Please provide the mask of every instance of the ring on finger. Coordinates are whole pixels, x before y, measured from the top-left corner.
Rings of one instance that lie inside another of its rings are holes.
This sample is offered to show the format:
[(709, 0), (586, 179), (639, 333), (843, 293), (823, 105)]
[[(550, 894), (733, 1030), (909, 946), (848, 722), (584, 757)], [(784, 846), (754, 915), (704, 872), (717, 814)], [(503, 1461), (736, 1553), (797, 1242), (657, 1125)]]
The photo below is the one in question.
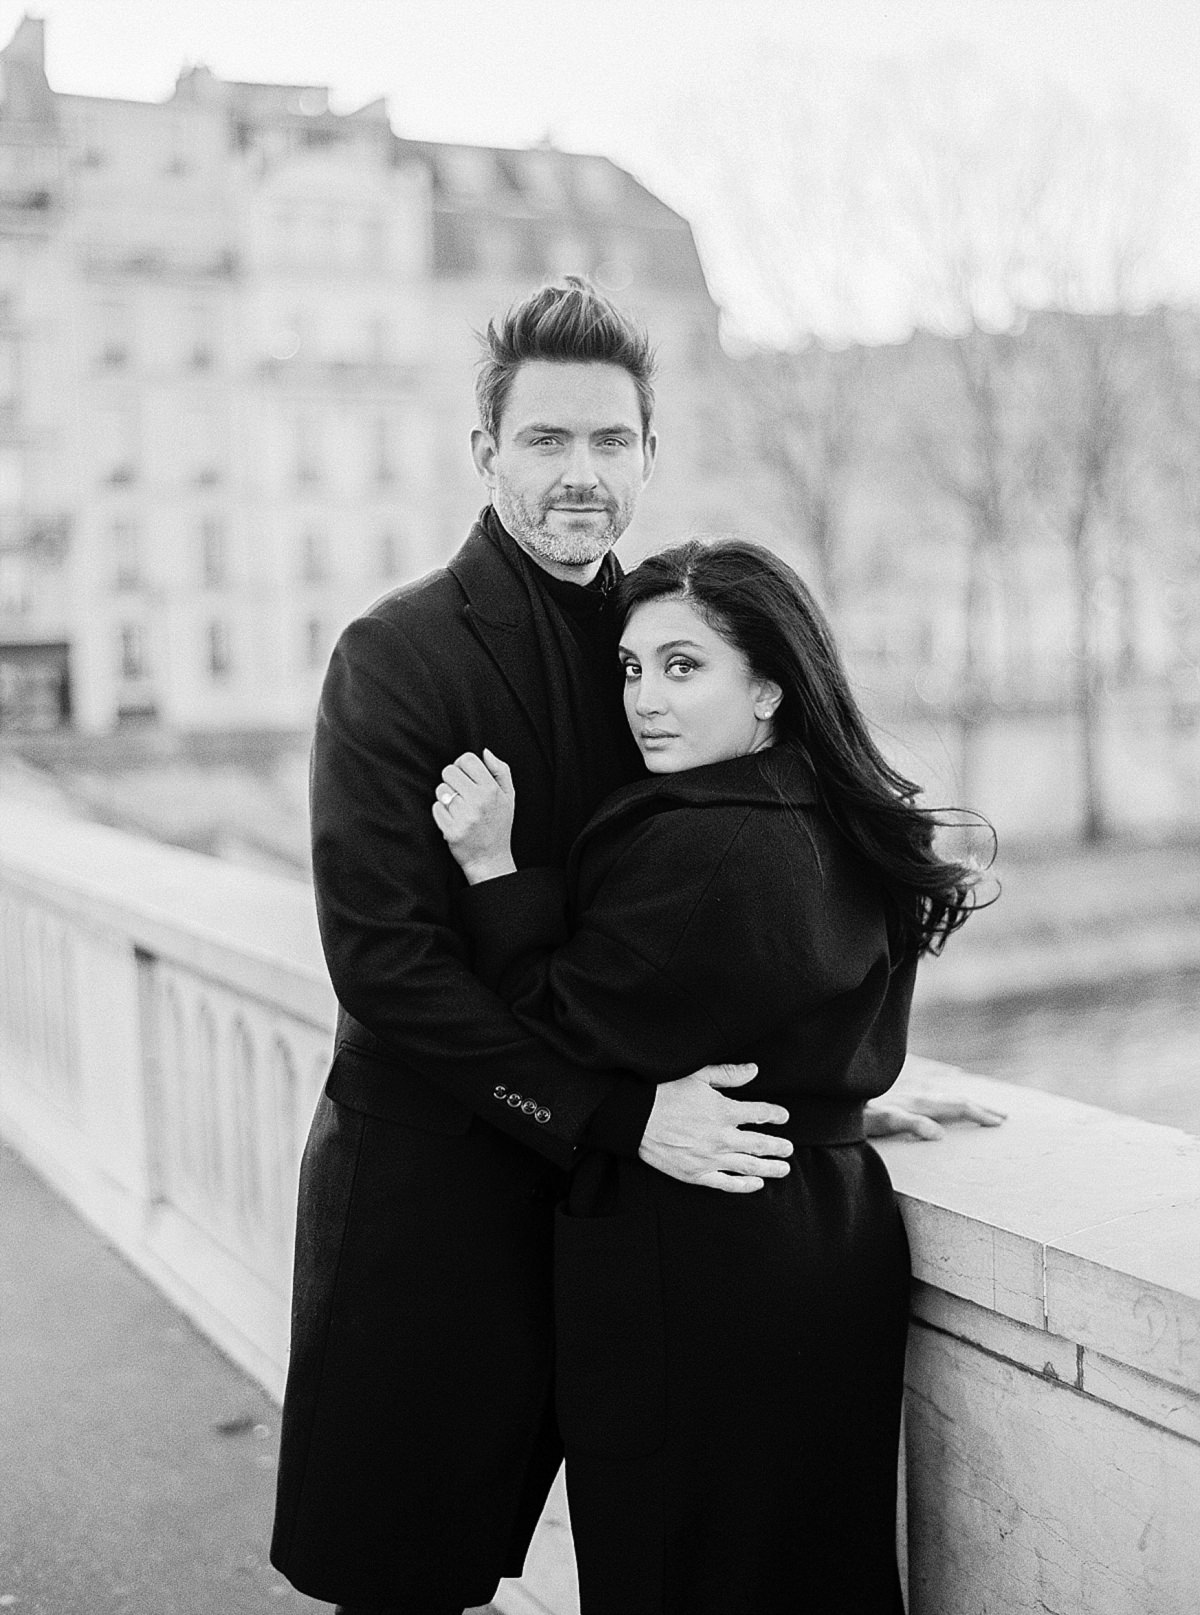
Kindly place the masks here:
[(453, 788), (446, 784), (442, 784), (437, 787), (436, 796), (443, 806), (447, 806), (458, 794)]

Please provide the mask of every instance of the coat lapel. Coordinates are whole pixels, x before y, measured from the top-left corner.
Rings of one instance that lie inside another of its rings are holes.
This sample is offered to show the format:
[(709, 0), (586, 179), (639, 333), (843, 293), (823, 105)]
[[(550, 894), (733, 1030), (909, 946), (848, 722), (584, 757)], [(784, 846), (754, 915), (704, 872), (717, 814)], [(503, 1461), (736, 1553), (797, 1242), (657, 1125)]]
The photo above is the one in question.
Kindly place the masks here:
[(497, 553), (477, 521), (461, 548), (448, 563), (448, 570), (455, 576), (466, 596), (465, 617), (468, 625), (487, 652), (527, 718), (548, 767), (552, 761), (549, 750), (550, 718), (546, 685), (536, 654), (531, 654), (532, 616), (529, 601), (520, 577)]

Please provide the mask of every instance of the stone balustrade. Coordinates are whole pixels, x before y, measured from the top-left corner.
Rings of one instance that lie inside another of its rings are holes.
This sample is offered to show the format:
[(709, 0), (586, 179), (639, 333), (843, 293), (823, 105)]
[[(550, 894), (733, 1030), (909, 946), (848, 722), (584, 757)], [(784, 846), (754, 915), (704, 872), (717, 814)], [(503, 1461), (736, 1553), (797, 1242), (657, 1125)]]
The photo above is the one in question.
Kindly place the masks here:
[(51, 813), (3, 805), (0, 818), (0, 1132), (225, 1350), (277, 1396), (282, 1390), (287, 1350), (287, 1312), (298, 1159), (328, 1061), (335, 1003), (323, 966), (310, 892), (301, 882), (244, 873), (231, 865)]
[[(938, 1145), (892, 1142), (883, 1147), (910, 1230), (915, 1277), (906, 1420), (910, 1607), (913, 1615), (1188, 1615), (1200, 1607), (1200, 1138), (913, 1060), (911, 1080), (984, 1098), (1010, 1112), (1003, 1129), (956, 1128)], [(37, 809), (0, 804), (0, 1132), (237, 1361), (277, 1395), (283, 1383), (295, 1177), (305, 1128), (326, 1067), (333, 1010), (307, 888)], [(575, 1598), (562, 1490), (551, 1501), (522, 1582), (506, 1583), (497, 1601), (507, 1615), (573, 1615)]]

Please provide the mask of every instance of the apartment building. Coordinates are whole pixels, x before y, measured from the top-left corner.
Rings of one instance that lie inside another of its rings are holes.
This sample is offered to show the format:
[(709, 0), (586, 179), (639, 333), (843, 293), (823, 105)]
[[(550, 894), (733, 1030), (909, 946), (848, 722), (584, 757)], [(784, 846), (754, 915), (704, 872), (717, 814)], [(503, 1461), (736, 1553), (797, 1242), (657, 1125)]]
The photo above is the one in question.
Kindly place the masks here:
[(383, 102), (335, 114), (325, 87), (225, 82), (201, 66), (182, 73), (168, 101), (145, 103), (55, 93), (45, 78), (43, 23), (26, 17), (0, 55), (0, 727), (105, 730), (147, 720), (182, 729), (301, 727), (309, 723), (324, 664), (340, 625), (382, 591), (441, 562), (456, 548), (481, 500), (468, 457), (475, 330), (516, 297), (561, 272), (585, 272), (648, 322), (660, 351), (663, 458), (625, 552), (634, 556), (655, 537), (729, 526), (737, 504), (723, 457), (716, 316), (687, 223), (607, 158), (541, 148), (510, 150), (425, 143), (397, 137)]

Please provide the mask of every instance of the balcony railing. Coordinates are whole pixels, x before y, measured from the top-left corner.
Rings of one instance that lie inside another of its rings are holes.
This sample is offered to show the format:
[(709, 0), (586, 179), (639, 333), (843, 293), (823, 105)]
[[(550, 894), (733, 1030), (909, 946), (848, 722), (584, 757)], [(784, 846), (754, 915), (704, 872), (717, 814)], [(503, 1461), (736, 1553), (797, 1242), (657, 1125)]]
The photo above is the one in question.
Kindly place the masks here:
[[(912, 1615), (1195, 1615), (1200, 1573), (1200, 1138), (914, 1061), (911, 1078), (985, 1097), (1010, 1112), (1003, 1129), (957, 1128), (939, 1145), (892, 1142), (883, 1148), (904, 1209), (916, 1275), (907, 1380), (907, 1547)], [(221, 1345), (276, 1395), (283, 1384), (295, 1179), (306, 1123), (325, 1071), (333, 1009), (306, 887), (30, 808), (0, 805), (0, 1132)], [(521, 1582), (505, 1584), (498, 1603), (510, 1615), (568, 1615), (576, 1607), (565, 1508), (555, 1493)]]

